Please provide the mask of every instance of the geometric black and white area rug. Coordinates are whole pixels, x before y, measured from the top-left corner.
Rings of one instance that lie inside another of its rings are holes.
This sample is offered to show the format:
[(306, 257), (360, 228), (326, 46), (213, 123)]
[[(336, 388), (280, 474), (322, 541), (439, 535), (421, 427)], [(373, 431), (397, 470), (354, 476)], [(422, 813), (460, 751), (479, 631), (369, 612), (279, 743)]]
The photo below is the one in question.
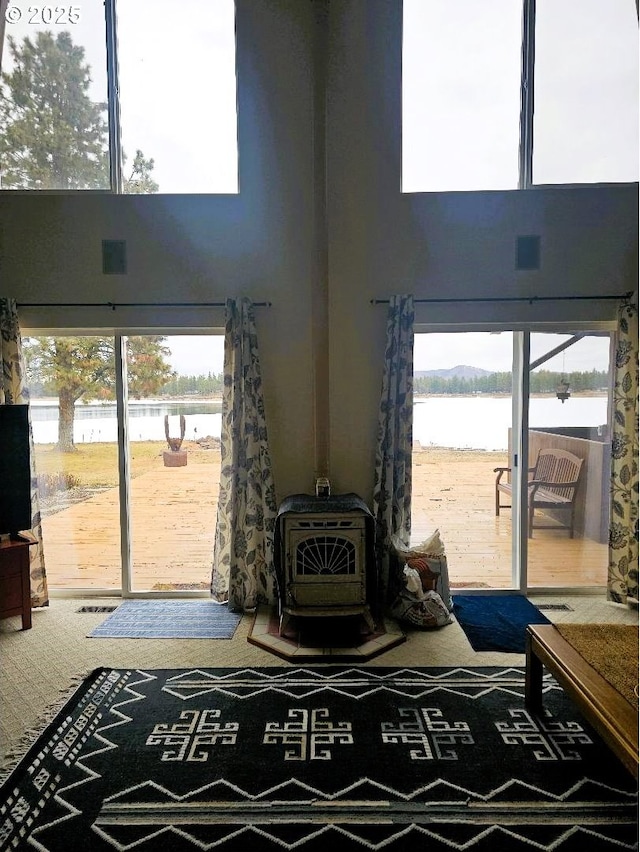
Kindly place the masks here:
[(97, 670), (84, 684), (36, 741), (0, 789), (0, 849), (42, 850), (298, 850), (316, 852), (323, 850), (514, 850), (622, 850), (637, 848), (637, 793), (635, 781), (575, 710), (555, 681), (546, 676), (543, 716), (532, 715), (524, 706), (524, 668), (400, 668), (331, 666), (180, 670)]

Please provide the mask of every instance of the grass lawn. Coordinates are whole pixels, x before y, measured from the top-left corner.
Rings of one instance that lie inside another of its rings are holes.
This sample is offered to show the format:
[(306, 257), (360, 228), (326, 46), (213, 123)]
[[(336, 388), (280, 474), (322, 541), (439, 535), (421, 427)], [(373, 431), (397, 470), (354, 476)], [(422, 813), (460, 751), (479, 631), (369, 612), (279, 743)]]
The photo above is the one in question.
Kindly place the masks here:
[[(54, 444), (35, 444), (35, 452), (37, 473), (54, 477), (63, 474), (72, 476), (78, 485), (91, 487), (104, 486), (116, 486), (118, 482), (118, 466), (117, 445), (113, 443), (96, 443), (77, 444), (76, 451), (69, 453), (60, 452)], [(142, 441), (131, 443), (131, 476), (135, 477), (151, 469), (163, 466), (163, 452), (168, 449), (165, 441)], [(192, 441), (184, 441), (181, 448), (187, 451), (189, 464), (210, 463), (219, 457), (219, 447), (207, 449)]]

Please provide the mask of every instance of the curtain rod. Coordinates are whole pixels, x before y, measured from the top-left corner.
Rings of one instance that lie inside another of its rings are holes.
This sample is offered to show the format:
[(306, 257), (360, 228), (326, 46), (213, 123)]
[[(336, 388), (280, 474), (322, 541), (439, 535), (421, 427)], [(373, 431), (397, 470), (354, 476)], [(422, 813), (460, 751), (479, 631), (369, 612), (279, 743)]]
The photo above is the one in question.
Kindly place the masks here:
[[(114, 311), (118, 308), (139, 307), (162, 308), (194, 307), (198, 308), (203, 307), (207, 308), (212, 307), (225, 307), (227, 302), (174, 302), (152, 303), (124, 302), (86, 303), (58, 303), (33, 303), (19, 302), (16, 307), (43, 308), (55, 307), (74, 308), (99, 308), (103, 307), (108, 308)], [(271, 307), (272, 303), (268, 301), (263, 302), (253, 302), (253, 307)]]
[[(486, 297), (464, 298), (423, 298), (414, 299), (414, 303), (468, 303), (491, 302), (496, 303), (519, 302), (527, 302), (532, 305), (535, 302), (560, 301), (601, 300), (619, 300), (631, 297), (632, 293), (628, 292), (622, 295), (605, 295), (595, 296), (591, 295), (581, 296), (543, 296), (521, 297)], [(374, 299), (370, 299), (371, 305), (385, 304), (389, 303), (390, 299)]]

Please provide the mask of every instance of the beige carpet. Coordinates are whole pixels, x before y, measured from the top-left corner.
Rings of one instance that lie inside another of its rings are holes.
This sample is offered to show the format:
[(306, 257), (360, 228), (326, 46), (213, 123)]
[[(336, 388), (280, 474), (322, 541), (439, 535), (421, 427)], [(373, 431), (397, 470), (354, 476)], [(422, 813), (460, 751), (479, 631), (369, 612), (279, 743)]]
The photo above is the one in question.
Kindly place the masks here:
[[(77, 613), (82, 605), (118, 603), (118, 599), (71, 599), (53, 598), (49, 607), (34, 611), (32, 630), (21, 631), (19, 617), (0, 620), (0, 762), (19, 742), (23, 734), (40, 723), (47, 708), (59, 703), (75, 680), (97, 667), (123, 667), (140, 669), (218, 666), (243, 667), (288, 665), (282, 659), (246, 641), (254, 615), (248, 614), (242, 619), (232, 640), (87, 639), (87, 634), (105, 618), (105, 613)], [(407, 641), (363, 664), (367, 666), (445, 666), (524, 665), (524, 655), (473, 651), (459, 625), (455, 622), (436, 631), (407, 630)], [(568, 603), (574, 611), (546, 612), (553, 622), (600, 622), (638, 624), (638, 612), (606, 601), (603, 596), (531, 597), (534, 603)]]

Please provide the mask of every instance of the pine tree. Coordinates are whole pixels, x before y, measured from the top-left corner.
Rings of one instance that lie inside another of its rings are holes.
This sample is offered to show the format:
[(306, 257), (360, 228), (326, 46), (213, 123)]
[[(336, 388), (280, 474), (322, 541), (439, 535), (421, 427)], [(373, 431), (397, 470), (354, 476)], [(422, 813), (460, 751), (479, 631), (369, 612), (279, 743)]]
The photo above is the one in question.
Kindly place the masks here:
[[(91, 84), (91, 68), (85, 61), (85, 48), (74, 44), (69, 32), (40, 31), (32, 38), (26, 36), (19, 45), (12, 36), (7, 39), (13, 69), (0, 75), (0, 188), (80, 190), (110, 188), (107, 103), (92, 101), (89, 93)], [(124, 176), (123, 191), (129, 193), (153, 193), (158, 191), (158, 185), (151, 176), (155, 160), (145, 158), (142, 150), (137, 150), (129, 174)]]
[[(125, 175), (123, 183), (123, 192), (133, 194), (148, 194), (158, 192), (159, 186), (151, 177), (151, 173), (154, 167), (154, 159), (150, 159), (146, 160), (141, 150), (137, 149), (131, 171), (128, 177)], [(123, 154), (124, 165), (126, 166), (126, 155)]]
[(84, 62), (84, 48), (73, 44), (70, 33), (63, 31), (54, 36), (52, 32), (40, 31), (32, 38), (26, 36), (20, 46), (11, 36), (7, 40), (14, 70), (2, 74), (2, 99), (0, 103), (0, 166), (3, 188), (65, 189), (108, 188), (108, 134), (105, 103), (93, 103), (88, 93), (91, 82), (90, 67)]
[[(59, 400), (58, 447), (63, 452), (74, 452), (74, 404), (80, 400), (88, 401), (94, 399), (106, 400), (115, 398), (115, 362), (114, 339), (106, 337), (39, 337), (24, 339), (24, 350), (29, 382), (37, 382), (54, 387)], [(154, 394), (175, 376), (165, 358), (171, 353), (163, 344), (165, 337), (149, 335), (127, 338), (127, 367), (128, 389), (131, 396), (138, 398)]]

